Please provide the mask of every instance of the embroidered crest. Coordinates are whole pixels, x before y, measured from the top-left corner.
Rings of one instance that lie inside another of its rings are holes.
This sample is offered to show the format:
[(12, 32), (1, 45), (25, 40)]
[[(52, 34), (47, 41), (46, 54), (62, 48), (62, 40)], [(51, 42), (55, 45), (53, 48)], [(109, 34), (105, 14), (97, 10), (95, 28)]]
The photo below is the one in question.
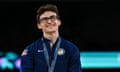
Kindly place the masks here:
[(28, 50), (26, 49), (22, 52), (22, 56), (28, 55), (27, 54)]
[(59, 48), (58, 51), (58, 55), (64, 55), (65, 54), (65, 50), (63, 48)]

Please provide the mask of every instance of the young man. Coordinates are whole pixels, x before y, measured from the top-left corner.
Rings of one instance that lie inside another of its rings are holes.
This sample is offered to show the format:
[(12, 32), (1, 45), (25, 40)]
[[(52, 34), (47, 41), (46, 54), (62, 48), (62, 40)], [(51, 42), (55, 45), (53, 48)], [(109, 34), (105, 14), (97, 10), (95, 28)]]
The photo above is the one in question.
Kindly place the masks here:
[(40, 7), (37, 12), (37, 25), (38, 29), (42, 30), (43, 34), (43, 37), (40, 38), (31, 44), (26, 47), (22, 54), (21, 59), (21, 72), (82, 72), (81, 67), (80, 57), (79, 48), (78, 50), (77, 46), (61, 37), (59, 34), (59, 26), (61, 25), (61, 21), (59, 17), (58, 11), (56, 6), (52, 4), (47, 4)]

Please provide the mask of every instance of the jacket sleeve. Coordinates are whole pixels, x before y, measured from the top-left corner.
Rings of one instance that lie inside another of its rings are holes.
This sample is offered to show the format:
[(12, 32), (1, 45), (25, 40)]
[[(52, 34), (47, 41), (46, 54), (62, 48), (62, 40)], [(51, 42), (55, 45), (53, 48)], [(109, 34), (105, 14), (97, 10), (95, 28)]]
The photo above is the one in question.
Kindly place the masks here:
[(32, 50), (33, 48), (33, 46), (28, 46), (30, 47), (26, 47), (21, 56), (21, 63), (20, 72), (34, 72), (34, 50)]
[(80, 57), (80, 53), (77, 47), (75, 46), (74, 46), (71, 51), (70, 61), (68, 62), (70, 62), (69, 65), (69, 72), (82, 72), (81, 65)]

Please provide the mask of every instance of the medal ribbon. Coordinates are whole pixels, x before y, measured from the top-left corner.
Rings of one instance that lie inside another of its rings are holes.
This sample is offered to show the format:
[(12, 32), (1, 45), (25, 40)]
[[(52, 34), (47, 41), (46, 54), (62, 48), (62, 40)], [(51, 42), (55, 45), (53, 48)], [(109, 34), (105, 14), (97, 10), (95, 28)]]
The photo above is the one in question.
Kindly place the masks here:
[(43, 45), (44, 53), (45, 59), (47, 63), (48, 67), (48, 72), (54, 72), (54, 70), (57, 58), (58, 54), (58, 49), (60, 48), (61, 38), (59, 36), (58, 40), (57, 45), (55, 49), (54, 58), (51, 63), (51, 64), (50, 66), (49, 56), (48, 52), (47, 47), (43, 39), (42, 37)]

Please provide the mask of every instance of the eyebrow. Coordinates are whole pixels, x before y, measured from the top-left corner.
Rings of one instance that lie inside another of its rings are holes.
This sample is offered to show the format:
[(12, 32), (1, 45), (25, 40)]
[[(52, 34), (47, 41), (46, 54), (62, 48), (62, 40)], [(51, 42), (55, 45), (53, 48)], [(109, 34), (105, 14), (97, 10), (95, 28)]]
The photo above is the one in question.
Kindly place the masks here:
[(43, 17), (39, 19), (45, 18), (48, 18), (53, 16), (58, 17), (56, 15), (52, 15), (48, 17)]

